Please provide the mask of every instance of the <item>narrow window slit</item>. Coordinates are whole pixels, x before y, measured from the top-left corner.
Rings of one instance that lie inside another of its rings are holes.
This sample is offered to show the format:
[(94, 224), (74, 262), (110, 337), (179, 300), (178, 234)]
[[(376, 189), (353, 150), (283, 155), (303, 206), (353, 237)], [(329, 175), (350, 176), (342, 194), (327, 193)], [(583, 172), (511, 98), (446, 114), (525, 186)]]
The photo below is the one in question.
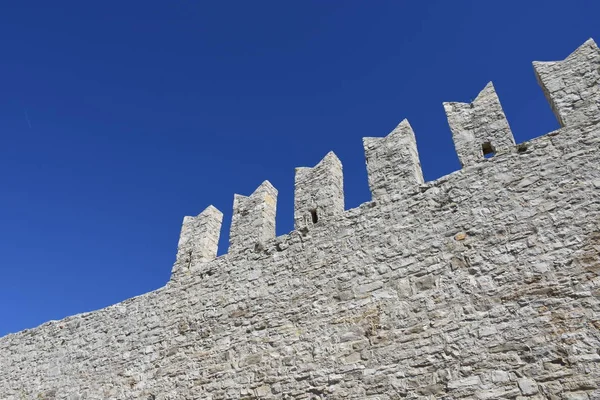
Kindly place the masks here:
[(482, 144), (482, 151), (485, 159), (486, 158), (491, 158), (495, 156), (495, 150), (491, 143), (492, 142), (486, 142)]
[(316, 224), (318, 221), (317, 209), (313, 209), (311, 210), (310, 211), (313, 224)]

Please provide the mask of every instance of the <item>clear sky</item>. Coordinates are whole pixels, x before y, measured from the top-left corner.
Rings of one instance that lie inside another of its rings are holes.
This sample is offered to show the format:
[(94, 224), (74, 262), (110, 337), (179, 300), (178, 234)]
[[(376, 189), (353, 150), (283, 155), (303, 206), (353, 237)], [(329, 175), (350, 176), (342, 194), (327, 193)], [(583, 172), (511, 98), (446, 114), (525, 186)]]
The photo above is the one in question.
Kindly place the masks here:
[(425, 179), (434, 180), (459, 168), (441, 102), (472, 100), (489, 80), (494, 82), (518, 143), (557, 129), (557, 124), (535, 80), (531, 61), (561, 60), (590, 37), (600, 41), (600, 0), (422, 1), (306, 0), (212, 1), (55, 1), (4, 2), (0, 10), (0, 335), (32, 327), (49, 320), (100, 308), (163, 286), (169, 278), (183, 215), (196, 215), (211, 203), (225, 213), (219, 253), (226, 253), (234, 192), (248, 195), (266, 178), (279, 190), (277, 232), (282, 235), (292, 230), (294, 167), (315, 165), (329, 150), (335, 151), (344, 165), (347, 209), (370, 200), (361, 137), (384, 136), (407, 117), (416, 133)]

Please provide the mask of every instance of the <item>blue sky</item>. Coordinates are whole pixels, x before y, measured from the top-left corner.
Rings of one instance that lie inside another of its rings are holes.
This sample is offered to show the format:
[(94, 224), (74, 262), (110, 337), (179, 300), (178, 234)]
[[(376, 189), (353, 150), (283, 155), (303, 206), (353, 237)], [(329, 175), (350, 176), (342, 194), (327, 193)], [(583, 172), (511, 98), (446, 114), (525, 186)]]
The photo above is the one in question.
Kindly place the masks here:
[(170, 2), (149, 0), (124, 2), (40, 1), (6, 2), (0, 6), (0, 252), (0, 335), (39, 325), (45, 321), (103, 307), (163, 286), (169, 278), (183, 215), (196, 215), (211, 203), (225, 213), (219, 253), (226, 253), (233, 193), (249, 194), (266, 178), (279, 190), (277, 232), (282, 235), (292, 230), (294, 167), (315, 165), (330, 149), (336, 152), (344, 165), (347, 209), (370, 200), (361, 137), (384, 136), (406, 117), (415, 130), (426, 181), (435, 179), (459, 168), (441, 102), (473, 100), (487, 82), (493, 80), (518, 143), (558, 128), (535, 79), (531, 61), (561, 60), (591, 36), (600, 42), (600, 2), (591, 0), (429, 1), (192, 1)]

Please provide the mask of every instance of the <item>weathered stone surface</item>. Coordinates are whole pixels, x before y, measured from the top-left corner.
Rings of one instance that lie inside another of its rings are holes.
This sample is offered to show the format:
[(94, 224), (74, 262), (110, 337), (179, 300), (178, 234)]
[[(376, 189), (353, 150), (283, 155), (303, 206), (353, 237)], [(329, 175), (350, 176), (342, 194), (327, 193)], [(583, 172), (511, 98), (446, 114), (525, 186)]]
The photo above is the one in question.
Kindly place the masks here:
[(443, 103), (452, 133), (456, 150), (462, 166), (466, 167), (484, 159), (486, 154), (501, 154), (511, 151), (515, 144), (513, 136), (492, 83), (490, 81), (472, 103)]
[[(340, 162), (330, 155), (316, 168), (301, 172), (297, 184), (297, 216), (303, 222), (313, 206), (322, 211), (323, 218), (304, 229), (265, 241), (259, 250), (234, 251), (213, 260), (220, 215), (214, 208), (202, 213), (204, 219), (185, 221), (173, 275), (167, 286), (98, 311), (77, 315), (0, 338), (0, 399), (255, 399), (600, 399), (600, 193), (594, 183), (600, 181), (600, 123), (590, 123), (587, 114), (577, 114), (586, 121), (566, 119), (566, 127), (510, 149), (485, 162), (479, 162), (385, 202), (370, 202), (344, 212)], [(257, 238), (255, 231), (239, 229)]]
[(230, 241), (229, 252), (237, 252), (262, 246), (263, 243), (275, 237), (275, 225), (277, 198), (278, 192), (268, 181), (264, 181), (250, 196), (235, 195), (234, 200), (233, 213), (230, 234)]
[(563, 61), (545, 62), (534, 62), (534, 68), (538, 81), (542, 87), (557, 119), (562, 126), (589, 124), (600, 122), (600, 50), (593, 39), (589, 39)]
[(189, 271), (189, 265), (210, 261), (216, 258), (223, 215), (219, 210), (212, 206), (209, 206), (201, 213), (197, 217), (185, 216), (183, 222), (178, 247), (176, 261), (172, 270), (172, 275), (177, 275), (185, 271)]
[(334, 217), (344, 212), (343, 173), (341, 162), (333, 152), (329, 152), (315, 167), (296, 167), (295, 182), (295, 199), (294, 209), (295, 229), (300, 230), (307, 230), (319, 222), (331, 221)]
[(414, 134), (409, 122), (405, 118), (387, 137), (367, 137), (363, 138), (369, 181), (373, 201), (380, 201), (395, 200), (405, 194), (409, 195), (419, 190), (419, 186), (424, 183), (419, 157)]
[(538, 393), (538, 389), (537, 384), (534, 380), (526, 378), (523, 378), (518, 380), (518, 385), (521, 391), (524, 395), (530, 396), (535, 394)]

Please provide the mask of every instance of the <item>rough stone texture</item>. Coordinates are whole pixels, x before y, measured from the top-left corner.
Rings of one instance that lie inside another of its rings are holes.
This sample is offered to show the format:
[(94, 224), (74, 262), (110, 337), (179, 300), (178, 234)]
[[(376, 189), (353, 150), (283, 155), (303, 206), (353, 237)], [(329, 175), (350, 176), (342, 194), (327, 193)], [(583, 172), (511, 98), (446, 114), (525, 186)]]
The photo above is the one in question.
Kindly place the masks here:
[(250, 196), (244, 196), (236, 194), (234, 198), (233, 213), (230, 234), (230, 239), (229, 252), (236, 252), (254, 248), (256, 246), (260, 246), (267, 241), (275, 237), (275, 229), (276, 207), (278, 191), (268, 181), (264, 181)]
[(178, 246), (176, 260), (172, 269), (172, 275), (177, 275), (185, 271), (189, 271), (190, 266), (199, 262), (204, 262), (213, 260), (217, 254), (223, 215), (219, 210), (212, 206), (209, 206), (201, 213), (197, 217), (186, 216), (183, 221)]
[(302, 167), (296, 168), (295, 181), (295, 199), (294, 209), (295, 229), (300, 230), (307, 230), (319, 222), (323, 223), (328, 221), (344, 212), (343, 174), (341, 162), (333, 152), (329, 152), (314, 168)]
[(563, 61), (551, 62), (533, 62), (537, 78), (540, 83), (558, 121), (563, 126), (586, 123), (596, 123), (600, 121), (600, 50), (593, 39), (589, 39), (574, 52)]
[[(232, 252), (210, 261), (193, 257), (186, 274), (174, 274), (166, 287), (95, 312), (77, 315), (0, 338), (0, 399), (11, 399), (347, 399), (600, 399), (600, 125), (577, 119), (569, 125), (422, 186), (418, 192), (334, 214), (311, 226), (273, 239), (244, 253)], [(338, 192), (320, 192), (310, 183), (330, 184), (341, 165), (330, 157), (331, 165), (320, 165), (296, 182), (303, 197), (315, 192), (316, 205)], [(190, 235), (185, 222), (179, 249), (188, 246)], [(309, 207), (308, 196), (296, 203)], [(583, 86), (576, 93), (590, 93)]]
[(511, 151), (515, 144), (513, 136), (492, 83), (490, 81), (472, 103), (443, 103), (452, 133), (455, 146), (460, 162), (463, 167), (472, 165), (484, 159), (484, 153), (491, 153), (500, 154)]
[(370, 190), (374, 201), (396, 200), (403, 195), (409, 195), (419, 190), (419, 186), (424, 183), (415, 137), (413, 130), (406, 118), (388, 135), (384, 138), (372, 137), (363, 138)]

